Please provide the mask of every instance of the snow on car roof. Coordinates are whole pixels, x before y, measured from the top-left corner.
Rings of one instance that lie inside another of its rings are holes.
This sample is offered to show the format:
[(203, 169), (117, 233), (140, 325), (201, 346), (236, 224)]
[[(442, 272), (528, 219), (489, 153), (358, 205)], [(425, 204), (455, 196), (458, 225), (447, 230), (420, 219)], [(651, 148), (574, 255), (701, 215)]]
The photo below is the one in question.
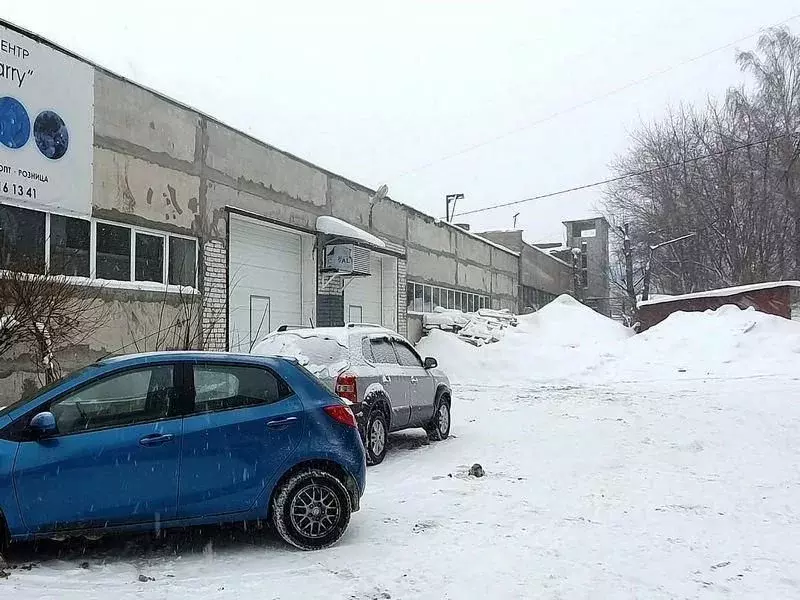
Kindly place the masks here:
[(675, 301), (717, 297), (725, 297), (754, 291), (784, 287), (800, 287), (800, 281), (794, 280), (788, 280), (759, 283), (711, 290), (681, 295), (665, 296), (638, 302), (638, 307), (669, 303)]

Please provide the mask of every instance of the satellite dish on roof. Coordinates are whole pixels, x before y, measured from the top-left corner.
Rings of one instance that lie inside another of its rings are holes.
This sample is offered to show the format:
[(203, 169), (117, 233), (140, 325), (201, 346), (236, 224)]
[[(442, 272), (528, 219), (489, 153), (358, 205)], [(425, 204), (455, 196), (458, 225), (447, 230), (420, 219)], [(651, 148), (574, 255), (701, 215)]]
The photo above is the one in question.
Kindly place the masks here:
[(388, 187), (385, 183), (378, 188), (378, 189), (373, 195), (370, 199), (370, 202), (373, 203), (381, 200), (387, 196), (388, 192)]

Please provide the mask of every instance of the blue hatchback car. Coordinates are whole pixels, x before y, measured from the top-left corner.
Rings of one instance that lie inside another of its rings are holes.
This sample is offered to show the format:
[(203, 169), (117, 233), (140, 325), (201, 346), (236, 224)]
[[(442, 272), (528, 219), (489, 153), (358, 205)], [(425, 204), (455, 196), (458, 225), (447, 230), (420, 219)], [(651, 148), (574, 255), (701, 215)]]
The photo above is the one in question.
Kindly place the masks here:
[(302, 549), (320, 549), (341, 539), (364, 491), (366, 470), (364, 449), (351, 410), (301, 366), (289, 360), (259, 356), (196, 352), (164, 352), (112, 358), (93, 364), (41, 390), (35, 397), (0, 409), (0, 538), (3, 542), (153, 529), (269, 519), (286, 542)]

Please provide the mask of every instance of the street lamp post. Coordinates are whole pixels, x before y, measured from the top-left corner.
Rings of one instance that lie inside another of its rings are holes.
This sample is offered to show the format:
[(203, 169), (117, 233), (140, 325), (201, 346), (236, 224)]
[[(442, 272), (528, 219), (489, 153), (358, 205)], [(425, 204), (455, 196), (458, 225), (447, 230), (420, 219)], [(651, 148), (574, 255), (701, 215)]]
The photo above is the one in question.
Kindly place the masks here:
[(386, 184), (382, 184), (369, 198), (370, 207), (368, 219), (368, 225), (371, 230), (373, 227), (373, 212), (375, 205), (385, 198), (388, 193), (388, 187)]
[[(455, 214), (455, 210), (456, 202), (460, 199), (464, 198), (464, 193), (458, 193), (456, 194), (450, 194), (446, 195), (446, 221), (450, 223)], [(450, 208), (452, 202), (452, 212)]]

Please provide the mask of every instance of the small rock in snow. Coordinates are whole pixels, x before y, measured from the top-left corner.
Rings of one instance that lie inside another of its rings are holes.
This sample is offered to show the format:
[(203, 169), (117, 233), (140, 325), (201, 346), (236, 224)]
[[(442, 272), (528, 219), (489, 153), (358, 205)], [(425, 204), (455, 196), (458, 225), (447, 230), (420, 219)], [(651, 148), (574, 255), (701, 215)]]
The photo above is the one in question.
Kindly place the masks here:
[(730, 561), (725, 561), (719, 563), (712, 566), (711, 569), (714, 570), (725, 567), (731, 564)]
[(155, 581), (156, 580), (152, 577), (147, 576), (143, 575), (139, 575), (138, 580), (138, 581), (143, 583)]
[(478, 478), (483, 477), (485, 474), (484, 470), (480, 464), (476, 463), (472, 465), (469, 471), (469, 475)]

